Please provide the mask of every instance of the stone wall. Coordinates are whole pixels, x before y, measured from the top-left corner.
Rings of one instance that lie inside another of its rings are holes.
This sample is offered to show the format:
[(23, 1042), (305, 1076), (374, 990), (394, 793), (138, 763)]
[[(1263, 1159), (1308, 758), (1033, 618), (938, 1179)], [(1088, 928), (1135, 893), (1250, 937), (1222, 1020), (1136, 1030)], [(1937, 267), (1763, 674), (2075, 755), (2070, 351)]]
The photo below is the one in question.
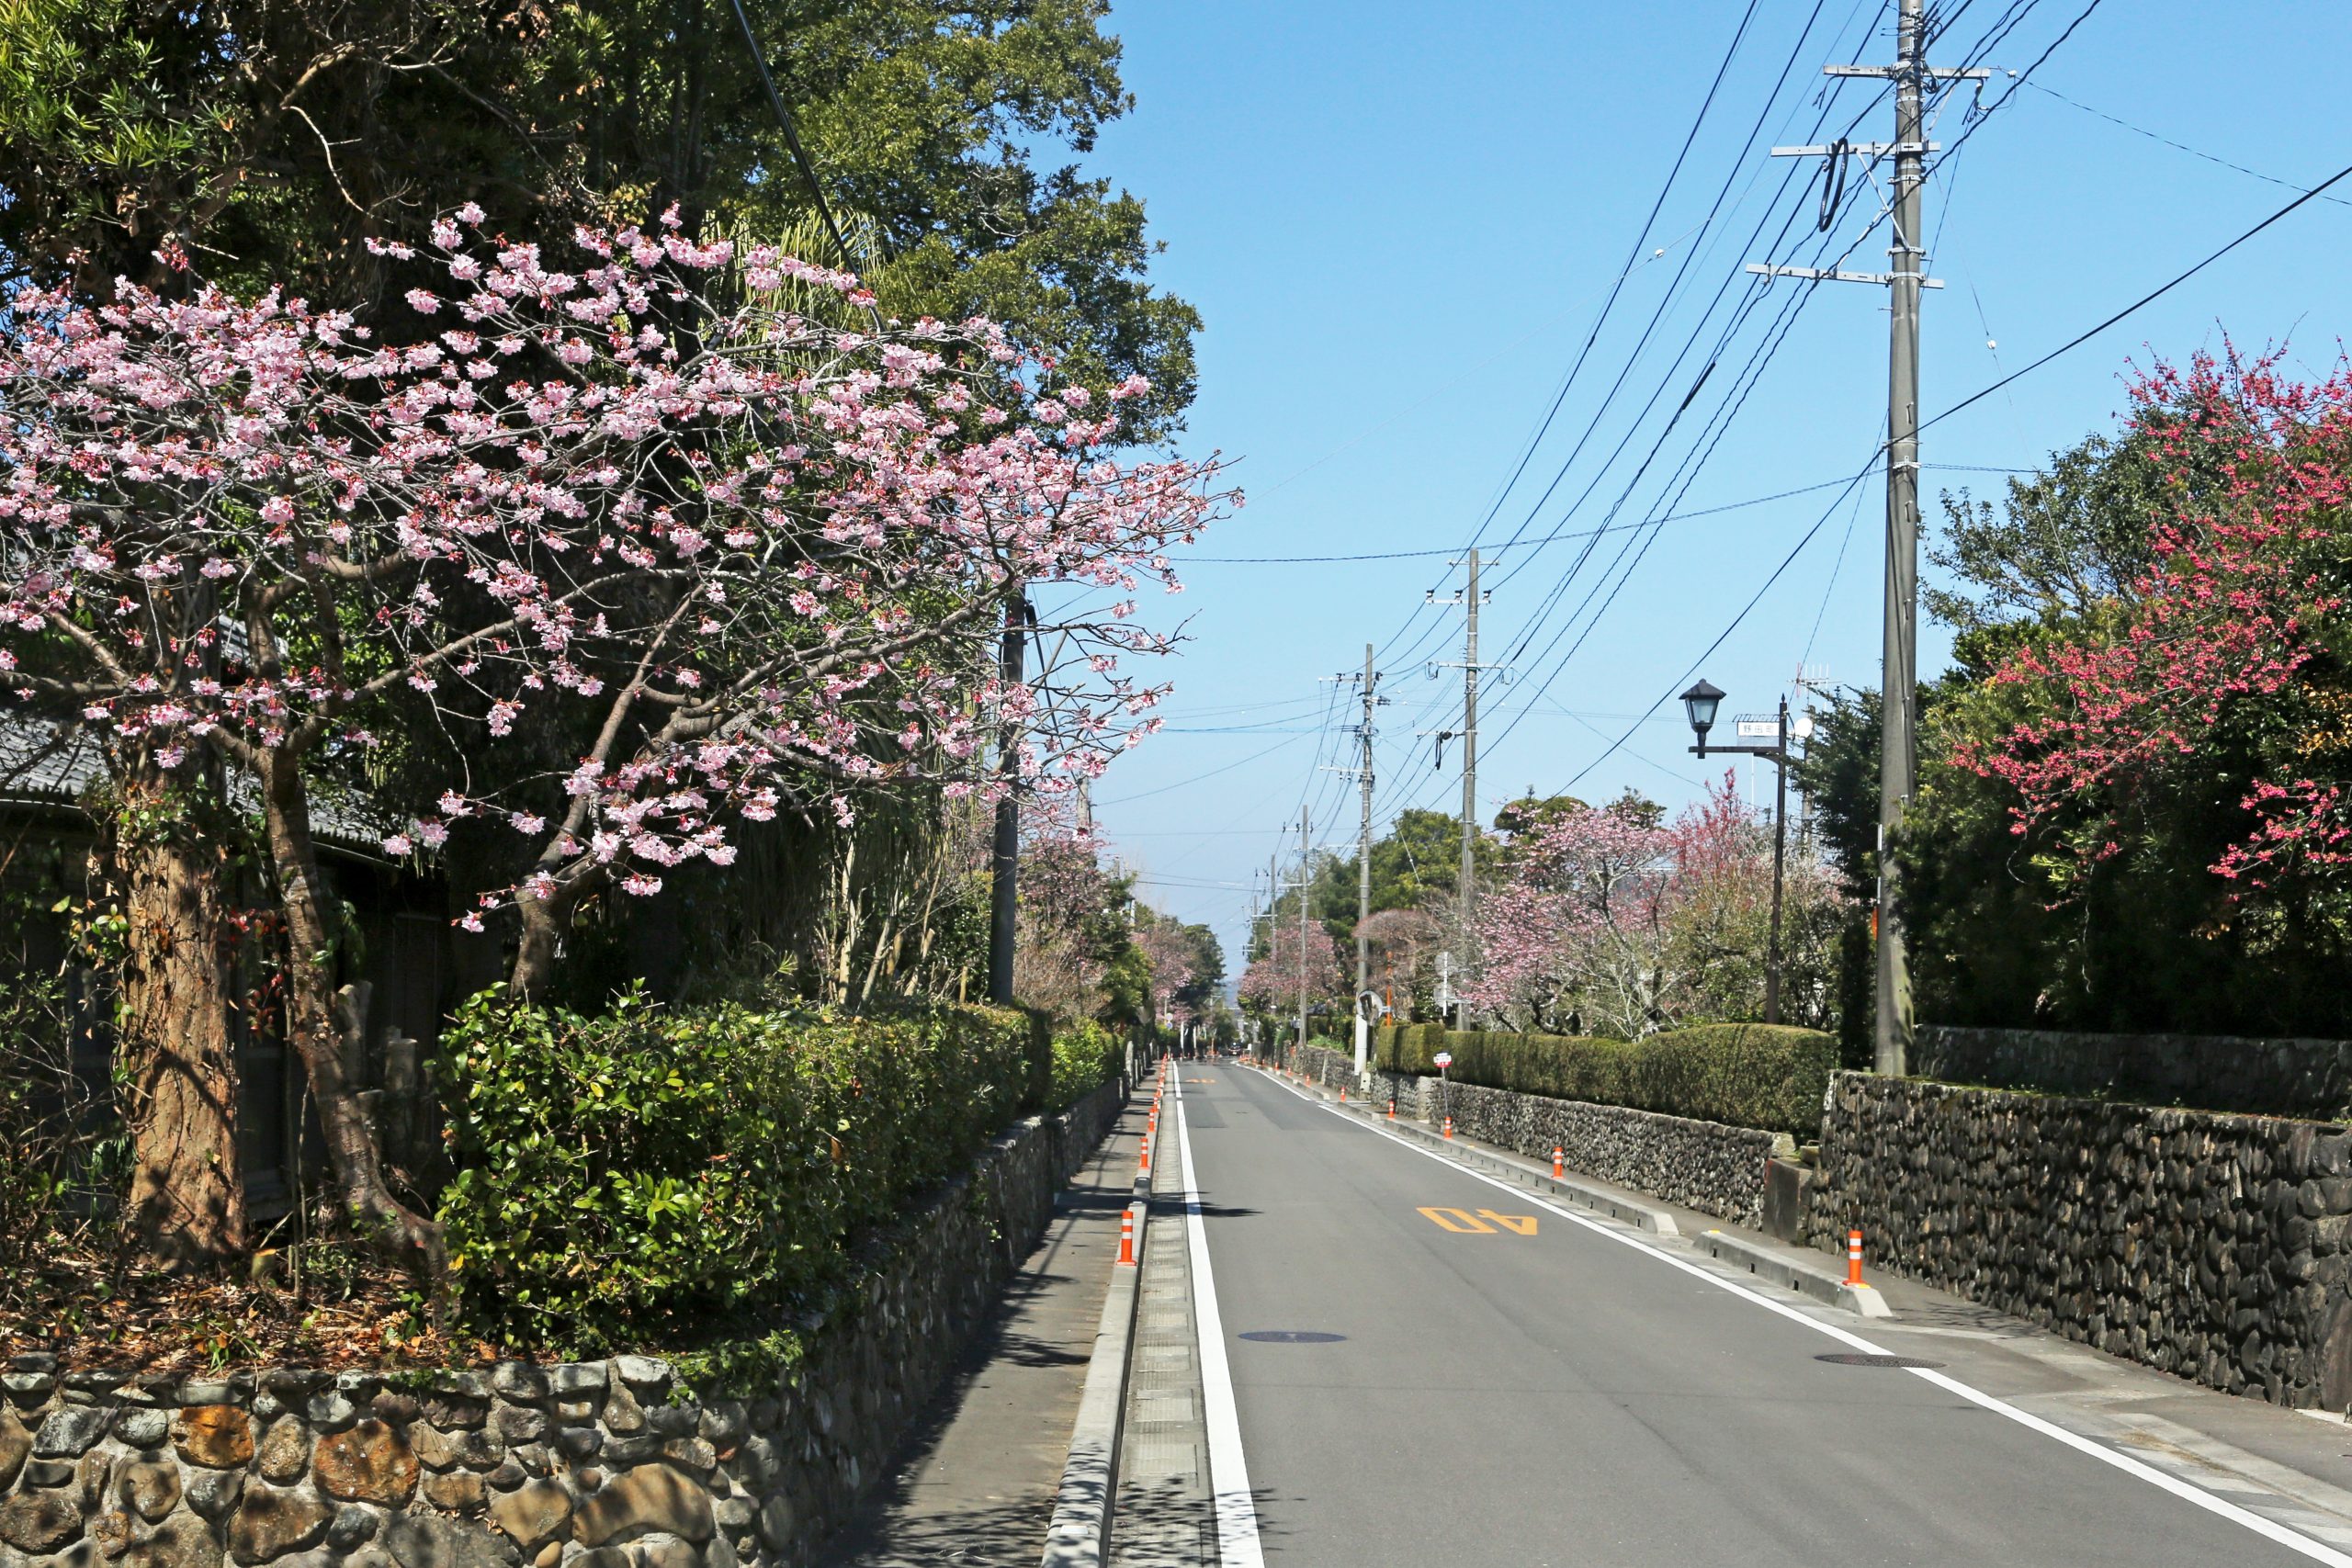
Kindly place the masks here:
[(641, 1356), (553, 1366), (517, 1362), (405, 1377), (281, 1370), (205, 1380), (137, 1379), (21, 1355), (0, 1376), (0, 1568), (217, 1568), (224, 1562), (288, 1568), (733, 1568), (737, 1564), (806, 1565), (885, 1467), (1050, 1215), (1054, 1195), (1106, 1132), (1124, 1096), (1114, 1084), (1059, 1117), (1027, 1121), (991, 1145), (974, 1170), (861, 1258), (862, 1277), (827, 1318), (806, 1331), (806, 1355), (785, 1372), (731, 1394), (684, 1388), (665, 1361)]
[(1768, 1161), (1793, 1145), (1785, 1134), (1666, 1115), (1634, 1109), (1567, 1100), (1402, 1074), (1373, 1073), (1359, 1089), (1351, 1055), (1311, 1047), (1289, 1047), (1284, 1057), (1315, 1082), (1335, 1089), (1342, 1083), (1374, 1105), (1395, 1093), (1398, 1114), (1436, 1125), (1450, 1112), (1457, 1134), (1546, 1162), (1556, 1146), (1566, 1168), (1741, 1224), (1761, 1225)]
[(1838, 1251), (1848, 1228), (1861, 1228), (1867, 1261), (1967, 1296), (2097, 1348), (2216, 1388), (2286, 1404), (2345, 1410), (2352, 1398), (2352, 1133), (2340, 1125), (2036, 1096), (1841, 1072), (1834, 1080), (1809, 1209), (1815, 1244)]
[(2090, 1033), (1922, 1025), (1918, 1030), (1911, 1064), (1917, 1076), (1951, 1082), (2267, 1115), (2342, 1119), (2352, 1113), (2352, 1042), (2313, 1039)]
[(1444, 1089), (1436, 1116), (1451, 1113), (1457, 1134), (1546, 1161), (1558, 1146), (1566, 1168), (1749, 1226), (1761, 1225), (1767, 1161), (1790, 1141), (1785, 1134), (1666, 1115), (1630, 1108), (1554, 1099), (1485, 1087), (1453, 1084)]

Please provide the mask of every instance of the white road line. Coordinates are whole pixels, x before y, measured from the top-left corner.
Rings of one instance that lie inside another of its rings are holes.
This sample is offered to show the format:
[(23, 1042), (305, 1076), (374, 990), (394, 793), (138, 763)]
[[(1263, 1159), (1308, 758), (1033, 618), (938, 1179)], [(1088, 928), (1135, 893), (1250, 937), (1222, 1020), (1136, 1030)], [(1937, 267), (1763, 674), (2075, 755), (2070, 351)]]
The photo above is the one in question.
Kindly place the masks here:
[(1214, 1281), (1179, 1073), (1170, 1073), (1175, 1108), (1177, 1139), (1182, 1166), (1209, 1456), (1210, 1481), (1215, 1502), (1222, 1568), (1262, 1568), (1262, 1556)]
[[(1906, 1368), (1913, 1375), (2259, 1534), (2307, 1558), (2337, 1568), (2352, 1568), (2352, 1556), (2094, 1440), (2073, 1432), (1932, 1369)], [(1263, 1073), (1266, 1079), (1359, 1128), (1477, 1180), (1532, 1202), (1553, 1213), (1860, 1351), (1884, 1355), (1892, 1352), (1846, 1329), (1823, 1322), (1668, 1253), (1635, 1235), (1589, 1219), (1362, 1120), (1340, 1107), (1291, 1086), (1272, 1073)]]

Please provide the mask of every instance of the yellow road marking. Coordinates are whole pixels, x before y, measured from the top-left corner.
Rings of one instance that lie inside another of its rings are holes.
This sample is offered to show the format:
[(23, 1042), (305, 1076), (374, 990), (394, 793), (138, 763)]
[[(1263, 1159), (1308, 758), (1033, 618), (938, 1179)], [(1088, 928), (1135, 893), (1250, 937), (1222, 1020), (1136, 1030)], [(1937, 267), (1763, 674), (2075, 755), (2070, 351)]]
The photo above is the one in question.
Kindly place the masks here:
[(1468, 1235), (1496, 1235), (1500, 1226), (1502, 1232), (1527, 1236), (1537, 1235), (1537, 1216), (1503, 1214), (1488, 1209), (1481, 1209), (1473, 1213), (1459, 1208), (1423, 1206), (1417, 1211), (1447, 1232)]

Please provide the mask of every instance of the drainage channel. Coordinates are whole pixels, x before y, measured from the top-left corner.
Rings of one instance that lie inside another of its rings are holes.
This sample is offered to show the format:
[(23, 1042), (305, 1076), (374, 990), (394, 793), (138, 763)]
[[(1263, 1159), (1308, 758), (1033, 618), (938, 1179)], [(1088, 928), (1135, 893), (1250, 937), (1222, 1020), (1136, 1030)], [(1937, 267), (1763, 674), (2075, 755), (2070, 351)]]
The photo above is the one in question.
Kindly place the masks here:
[(1217, 1551), (1192, 1277), (1180, 1166), (1172, 1138), (1155, 1156), (1153, 1210), (1142, 1264), (1134, 1353), (1111, 1527), (1109, 1562), (1113, 1568), (1206, 1568), (1216, 1562)]

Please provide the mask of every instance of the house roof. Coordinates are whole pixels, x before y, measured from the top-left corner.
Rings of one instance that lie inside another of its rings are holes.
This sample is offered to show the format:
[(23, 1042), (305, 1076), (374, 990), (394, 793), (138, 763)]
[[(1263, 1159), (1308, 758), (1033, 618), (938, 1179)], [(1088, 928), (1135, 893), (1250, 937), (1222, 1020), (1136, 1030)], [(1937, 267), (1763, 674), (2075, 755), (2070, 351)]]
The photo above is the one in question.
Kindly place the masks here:
[[(0, 712), (0, 810), (12, 807), (84, 811), (83, 801), (93, 788), (104, 783), (108, 773), (103, 750), (87, 729), (19, 713)], [(345, 855), (383, 862), (382, 840), (392, 829), (390, 814), (376, 803), (356, 795), (314, 796), (311, 802), (312, 831), (322, 845)], [(241, 810), (259, 811), (258, 784), (249, 773), (233, 770), (229, 780), (230, 801)]]

